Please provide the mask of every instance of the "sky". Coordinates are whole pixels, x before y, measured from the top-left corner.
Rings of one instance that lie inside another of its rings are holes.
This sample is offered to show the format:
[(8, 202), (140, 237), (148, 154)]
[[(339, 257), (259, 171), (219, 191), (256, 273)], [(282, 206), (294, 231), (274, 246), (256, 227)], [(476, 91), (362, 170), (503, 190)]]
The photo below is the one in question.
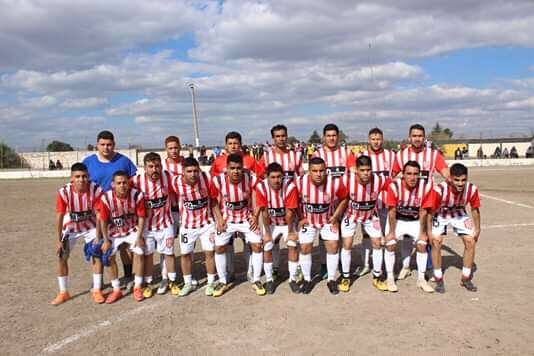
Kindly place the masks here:
[(178, 135), (184, 143), (193, 143), (191, 92), (187, 84), (194, 83), (197, 97), (201, 144), (222, 146), (225, 133), (233, 129), (242, 132), (245, 144), (270, 140), (270, 128), (277, 123), (286, 124), (290, 134), (304, 140), (328, 123), (334, 122), (353, 140), (365, 140), (369, 129), (377, 126), (383, 129), (386, 139), (403, 139), (411, 123), (421, 123), (430, 129), (437, 123), (452, 130), (455, 138), (524, 137), (534, 133), (534, 1), (495, 1), (453, 0), (448, 1), (408, 0), (357, 1), (349, 0), (234, 1), (48, 0), (0, 0), (0, 140), (19, 150), (39, 149), (52, 140), (64, 141), (76, 147), (94, 144), (98, 131), (105, 129), (113, 130), (120, 148), (132, 144), (160, 148), (166, 135)]

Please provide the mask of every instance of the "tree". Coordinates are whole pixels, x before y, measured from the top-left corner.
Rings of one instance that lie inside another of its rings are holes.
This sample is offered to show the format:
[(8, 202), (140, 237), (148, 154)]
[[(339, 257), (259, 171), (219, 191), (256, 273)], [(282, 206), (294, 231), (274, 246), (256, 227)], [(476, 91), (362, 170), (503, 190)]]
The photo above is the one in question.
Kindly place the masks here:
[(86, 148), (87, 151), (93, 151), (95, 150), (95, 146), (91, 144), (88, 144)]
[(441, 141), (445, 141), (452, 138), (453, 134), (453, 132), (448, 128), (442, 128), (438, 121), (435, 126), (433, 128), (430, 135), (429, 134), (429, 139), (430, 139), (437, 142)]
[(20, 168), (24, 166), (24, 161), (12, 148), (5, 144), (0, 142), (0, 168)]
[(47, 145), (46, 150), (49, 152), (59, 152), (70, 151), (74, 151), (73, 147), (70, 144), (55, 140), (53, 141)]
[(308, 140), (308, 143), (316, 144), (321, 143), (321, 137), (318, 133), (317, 130), (314, 130), (312, 134)]

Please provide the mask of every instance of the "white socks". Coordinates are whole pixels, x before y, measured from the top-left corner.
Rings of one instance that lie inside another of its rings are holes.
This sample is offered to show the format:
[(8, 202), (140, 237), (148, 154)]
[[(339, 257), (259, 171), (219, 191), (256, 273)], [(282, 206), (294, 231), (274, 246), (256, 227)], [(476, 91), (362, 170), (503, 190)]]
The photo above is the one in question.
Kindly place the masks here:
[(292, 281), (296, 281), (296, 277), (298, 266), (298, 262), (288, 261), (289, 280)]
[(116, 290), (120, 290), (120, 282), (118, 278), (116, 279), (111, 280), (111, 283), (113, 290), (118, 291)]
[(463, 267), (462, 270), (462, 276), (467, 279), (471, 278), (471, 268)]
[(327, 267), (328, 280), (330, 281), (335, 280), (335, 278), (338, 266), (339, 260), (339, 255), (337, 251), (336, 253), (332, 254), (328, 254), (326, 255)]
[(93, 290), (100, 290), (102, 287), (102, 274), (93, 274)]
[(209, 274), (208, 272), (207, 277), (207, 284), (212, 284), (214, 283), (216, 274)]
[(185, 284), (191, 284), (192, 282), (192, 275), (190, 274), (188, 275), (183, 275), (184, 283)]
[(58, 283), (60, 292), (66, 292), (68, 288), (68, 276), (58, 276)]
[(434, 272), (434, 277), (437, 279), (442, 279), (443, 277), (443, 273), (441, 268), (437, 269), (434, 269), (433, 274)]
[(299, 261), (304, 278), (307, 281), (311, 281), (311, 271), (312, 259), (311, 254), (305, 254), (299, 253)]
[(424, 278), (426, 270), (427, 264), (428, 255), (427, 252), (417, 252), (416, 254), (416, 258), (418, 273), (418, 277), (419, 279)]
[(176, 272), (169, 272), (168, 275), (168, 277), (171, 282), (175, 282), (176, 280), (176, 274), (177, 276)]
[[(263, 252), (252, 252), (251, 261), (253, 272), (253, 280), (254, 282), (259, 281), (261, 276), (263, 263)], [(272, 277), (272, 270), (271, 272), (271, 279)]]
[(266, 279), (269, 283), (269, 281), (273, 281), (273, 263), (271, 262), (264, 262), (263, 266), (265, 274)]
[(388, 278), (393, 276), (395, 261), (395, 251), (391, 251), (385, 250), (384, 252), (384, 256), (385, 266)]
[(141, 276), (139, 276), (135, 275), (134, 278), (134, 284), (135, 288), (140, 288), (142, 285), (143, 281), (143, 277)]
[(215, 262), (217, 273), (219, 277), (220, 282), (226, 284), (227, 282), (226, 278), (227, 260), (227, 255), (224, 253), (220, 254), (216, 253), (215, 256)]
[(372, 252), (373, 264), (373, 273), (375, 277), (380, 275), (382, 271), (383, 253), (381, 248), (377, 249), (373, 248)]
[(349, 278), (350, 276), (351, 256), (351, 250), (347, 250), (343, 248), (341, 250), (341, 260), (343, 277), (345, 278)]

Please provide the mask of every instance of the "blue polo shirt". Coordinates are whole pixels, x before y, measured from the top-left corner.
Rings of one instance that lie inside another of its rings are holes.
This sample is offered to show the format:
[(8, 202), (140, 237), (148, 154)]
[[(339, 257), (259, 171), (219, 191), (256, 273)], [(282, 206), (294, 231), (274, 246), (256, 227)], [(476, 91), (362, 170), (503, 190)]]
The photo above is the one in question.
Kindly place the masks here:
[(97, 154), (93, 154), (85, 158), (82, 163), (87, 166), (90, 180), (100, 186), (105, 191), (111, 190), (111, 185), (112, 175), (116, 172), (120, 170), (126, 171), (129, 177), (136, 175), (137, 168), (129, 158), (117, 152), (110, 162), (102, 162), (98, 160)]

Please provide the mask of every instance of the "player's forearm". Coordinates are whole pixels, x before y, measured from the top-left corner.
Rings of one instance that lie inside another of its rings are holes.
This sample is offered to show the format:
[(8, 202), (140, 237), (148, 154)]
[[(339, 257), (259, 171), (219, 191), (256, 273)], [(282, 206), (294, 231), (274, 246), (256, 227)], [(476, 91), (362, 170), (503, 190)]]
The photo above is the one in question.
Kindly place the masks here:
[(340, 219), (342, 215), (345, 211), (347, 207), (348, 203), (348, 198), (342, 200), (336, 209), (332, 217), (333, 219), (338, 220)]
[(472, 209), (471, 212), (475, 229), (478, 232), (482, 231), (481, 230), (481, 224), (480, 211), (477, 207), (476, 209)]
[(216, 199), (212, 199), (212, 210), (214, 217), (215, 218), (217, 222), (221, 224), (223, 221), (223, 219), (219, 204), (217, 200)]
[(429, 214), (428, 213), (427, 209), (421, 208), (420, 208), (419, 212), (420, 234), (423, 234), (427, 232), (427, 218)]
[(396, 229), (396, 225), (397, 221), (396, 216), (396, 208), (394, 207), (390, 207), (388, 211), (388, 217), (389, 227), (389, 231), (395, 231)]
[(449, 171), (448, 167), (444, 168), (440, 171), (441, 176), (445, 179), (448, 179), (449, 177)]
[(295, 223), (294, 225), (295, 218), (295, 214), (293, 210), (294, 209), (286, 209), (286, 216), (285, 216), (288, 227), (289, 232), (292, 233), (296, 232), (295, 229)]
[(143, 217), (138, 217), (137, 232), (137, 238), (142, 240), (144, 231), (145, 225), (145, 218)]
[(433, 214), (429, 213), (428, 212), (426, 219), (426, 228), (428, 233), (430, 233), (432, 231), (433, 221)]
[(56, 233), (57, 241), (60, 242), (61, 242), (62, 237), (63, 225), (64, 214), (60, 213), (57, 213), (56, 216)]

